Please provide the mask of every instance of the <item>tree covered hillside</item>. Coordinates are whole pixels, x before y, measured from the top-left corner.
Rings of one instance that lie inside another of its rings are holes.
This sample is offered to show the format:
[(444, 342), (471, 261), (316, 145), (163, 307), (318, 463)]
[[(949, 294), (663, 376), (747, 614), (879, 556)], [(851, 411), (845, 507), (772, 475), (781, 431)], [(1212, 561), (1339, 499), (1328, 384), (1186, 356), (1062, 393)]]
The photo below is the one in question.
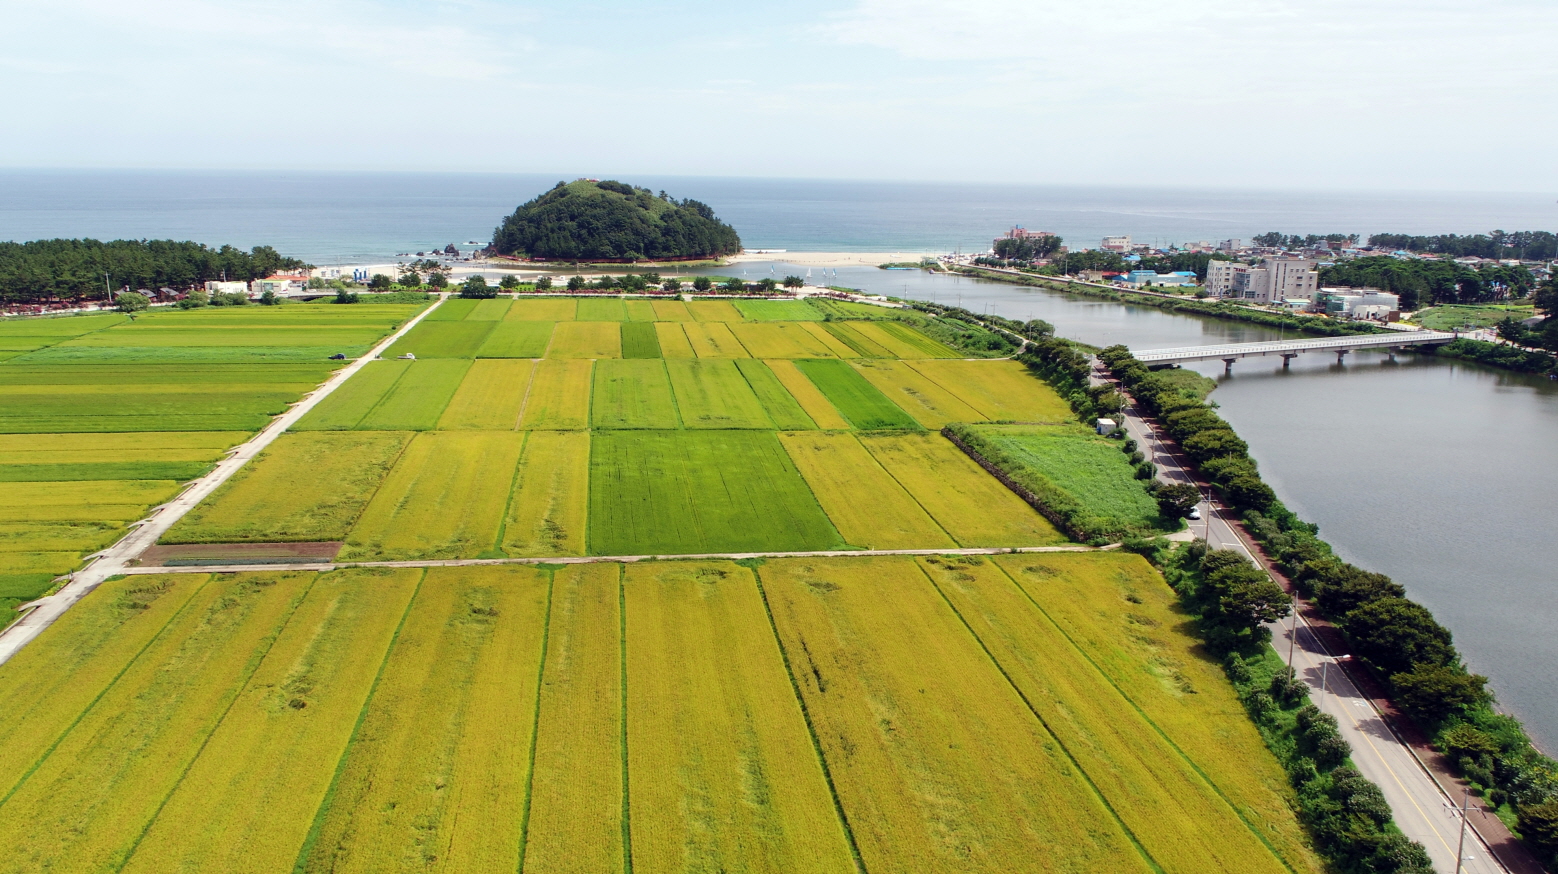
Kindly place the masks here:
[(494, 231), (492, 247), (497, 253), (552, 260), (627, 260), (713, 257), (737, 253), (742, 246), (734, 228), (718, 220), (709, 206), (694, 200), (675, 200), (662, 192), (657, 196), (647, 189), (633, 187), (619, 182), (578, 180), (572, 183), (558, 183), (552, 190), (521, 206)]

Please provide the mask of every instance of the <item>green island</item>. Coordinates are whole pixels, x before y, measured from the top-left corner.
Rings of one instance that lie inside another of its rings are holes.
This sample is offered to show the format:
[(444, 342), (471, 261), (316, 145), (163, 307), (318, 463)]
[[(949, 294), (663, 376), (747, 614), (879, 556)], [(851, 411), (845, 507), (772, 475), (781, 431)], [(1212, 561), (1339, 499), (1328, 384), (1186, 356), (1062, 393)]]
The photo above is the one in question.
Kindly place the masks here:
[(631, 262), (643, 260), (705, 260), (738, 253), (742, 245), (734, 228), (718, 219), (707, 205), (695, 200), (680, 200), (611, 180), (580, 180), (570, 183), (559, 182), (553, 189), (520, 206), (494, 230), (491, 247), (494, 253), (545, 261)]

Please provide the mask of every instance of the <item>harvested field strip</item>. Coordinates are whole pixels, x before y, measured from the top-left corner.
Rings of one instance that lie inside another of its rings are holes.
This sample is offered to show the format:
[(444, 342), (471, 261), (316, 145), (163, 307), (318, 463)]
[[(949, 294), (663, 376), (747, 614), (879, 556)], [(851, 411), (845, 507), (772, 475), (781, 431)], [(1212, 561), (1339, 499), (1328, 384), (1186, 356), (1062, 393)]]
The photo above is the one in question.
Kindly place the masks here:
[(900, 429), (919, 430), (918, 424), (847, 363), (834, 359), (809, 359), (797, 361), (795, 365), (854, 427), (861, 430)]
[(0, 798), (6, 798), (64, 734), (157, 637), (211, 578), (203, 574), (131, 577), (108, 581), (70, 610), (45, 633), (11, 659), (0, 673), (0, 697), (7, 705), (0, 712)]
[(430, 314), (425, 321), (458, 321), (466, 319), (475, 309), (479, 301), (471, 299), (463, 299), (455, 297), (445, 300), (441, 306)]
[(537, 363), (524, 406), (520, 424), (521, 429), (572, 430), (588, 428), (589, 422), (593, 362), (586, 360), (544, 360)]
[(758, 358), (820, 358), (835, 357), (831, 349), (807, 329), (803, 323), (765, 322), (750, 323), (733, 323), (729, 325), (731, 331), (749, 351), (752, 356)]
[(621, 357), (620, 329), (616, 322), (591, 321), (559, 322), (554, 329), (551, 344), (547, 353), (549, 358), (576, 359), (604, 359)]
[(0, 808), (0, 835), (9, 850), (0, 859), (0, 871), (110, 871), (123, 861), (266, 654), (270, 644), (308, 590), (315, 575), (238, 574), (219, 577), (200, 590), (158, 638), (132, 662)]
[(941, 434), (863, 435), (858, 438), (871, 454), (962, 547), (1039, 546), (1062, 544), (1068, 539), (1032, 507), (987, 473)]
[(688, 301), (685, 306), (692, 318), (702, 322), (740, 322), (745, 317), (729, 301), (711, 300)]
[(623, 322), (621, 328), (622, 357), (626, 359), (657, 359), (662, 357), (655, 323), (645, 321)]
[(585, 555), (589, 478), (590, 434), (582, 431), (532, 431), (527, 440), (509, 506), (501, 546), (503, 552), (512, 557)]
[(520, 857), (522, 820), (515, 808), (526, 792), (547, 599), (548, 573), (525, 567), (430, 568), (395, 639), (329, 795), (316, 816), (314, 831), (298, 860), (302, 872), (374, 872), (432, 867), (450, 871), (516, 871)]
[(195, 479), (211, 469), (214, 462), (140, 461), (57, 463), (0, 464), (0, 482), (27, 482), (99, 480), (170, 480), (185, 482)]
[(494, 359), (474, 362), (438, 421), (438, 428), (442, 430), (513, 430), (517, 427), (535, 367), (534, 361), (520, 359)]
[[(124, 871), (213, 870), (281, 871), (294, 863), (359, 718), (375, 678), (421, 577), (421, 570), (344, 570), (320, 575), (247, 684), (224, 716), (128, 859)], [(213, 804), (217, 798), (243, 802)]]
[(850, 433), (784, 433), (778, 437), (844, 541), (854, 547), (870, 549), (900, 549), (954, 547), (956, 543), (896, 480), (880, 466)]
[(149, 480), (111, 481), (41, 482), (18, 482), (5, 485), (6, 500), (0, 503), (0, 522), (117, 521), (130, 521), (141, 518), (148, 507), (162, 503), (174, 497), (183, 487), (177, 482)]
[(772, 369), (764, 362), (752, 359), (738, 359), (735, 363), (771, 420), (779, 430), (810, 430), (818, 427), (775, 375)]
[[(1177, 750), (1161, 738), (1146, 721), (993, 563), (977, 555), (921, 559), (920, 565), (1023, 696), (1101, 792), (1113, 810), (1165, 872), (1235, 871), (1281, 873), (1287, 868)], [(1121, 599), (1121, 613), (1129, 604)]]
[(756, 429), (771, 430), (776, 426), (765, 412), (764, 407), (737, 366), (737, 361), (711, 359), (707, 360), (672, 360), (665, 363), (674, 393), (679, 414), (685, 427), (712, 429)]
[(681, 325), (694, 351), (699, 358), (742, 358), (751, 357), (726, 324), (715, 322), (691, 322)]
[(284, 434), (175, 524), (161, 542), (170, 543), (301, 542), (343, 540), (413, 435), (407, 432), (372, 432), (366, 433), (308, 432)]
[(522, 358), (537, 359), (545, 356), (554, 328), (554, 323), (538, 321), (508, 321), (496, 325), (476, 353), (476, 358)]
[[(911, 559), (862, 558), (827, 561), (788, 559), (767, 562), (759, 571), (770, 610), (867, 870), (933, 872), (1085, 871), (1146, 872), (1152, 870), (1094, 792)], [(1035, 846), (1065, 847), (1065, 853), (1034, 852)]]
[(819, 325), (822, 329), (855, 352), (858, 357), (873, 358), (895, 358), (895, 354), (855, 329), (855, 325), (864, 324), (859, 322), (826, 322)]
[(975, 422), (985, 420), (981, 414), (955, 396), (902, 361), (865, 359), (854, 362), (854, 367), (873, 385), (926, 428), (938, 429), (951, 422)]
[(1057, 423), (1074, 420), (1074, 414), (1067, 403), (1046, 383), (1017, 361), (916, 360), (910, 363), (911, 367), (954, 394), (988, 420), (1045, 423)]
[(825, 325), (820, 321), (796, 323), (814, 337), (816, 341), (828, 349), (831, 356), (841, 358), (849, 359), (861, 357), (860, 353), (850, 346), (840, 340), (826, 329)]
[(727, 562), (632, 564), (625, 568), (628, 752), (631, 781), (632, 857), (635, 871), (855, 872), (855, 863), (750, 569)]
[(692, 358), (697, 357), (680, 323), (670, 322), (657, 322), (655, 326), (658, 342), (663, 358)]
[(643, 300), (624, 300), (624, 306), (628, 320), (638, 322), (655, 322), (657, 318), (653, 301)]
[(899, 321), (856, 321), (848, 323), (851, 329), (892, 353), (896, 357), (906, 359), (920, 359), (959, 358), (963, 356), (946, 346), (930, 338), (909, 325)]
[(765, 364), (818, 428), (825, 430), (841, 430), (850, 428), (849, 422), (807, 376), (798, 369), (792, 360), (768, 360)]
[(675, 429), (681, 425), (665, 363), (658, 360), (603, 360), (596, 363), (591, 398), (591, 425), (598, 429)]
[(772, 432), (748, 431), (623, 432), (599, 431), (592, 434), (589, 546), (592, 555), (675, 554), (769, 550), (823, 550), (841, 547), (841, 540)]
[(593, 297), (578, 300), (576, 319), (580, 321), (611, 322), (627, 321), (627, 315), (623, 300), (619, 298), (611, 298)]
[(823, 315), (805, 301), (763, 300), (738, 300), (732, 304), (745, 319), (767, 321), (822, 321)]
[(523, 864), (523, 874), (607, 874), (624, 870), (626, 817), (622, 639), (620, 634), (621, 564), (568, 565), (555, 571), (547, 630)]
[(493, 330), (496, 323), (491, 321), (435, 321), (430, 318), (420, 323), (382, 354), (386, 357), (394, 358), (404, 354), (413, 354), (420, 358), (473, 358)]
[(466, 321), (500, 321), (505, 319), (508, 310), (514, 302), (510, 299), (504, 298), (497, 298), (477, 301), (475, 306), (466, 317)]
[(356, 426), (357, 430), (430, 430), (435, 429), (448, 404), (460, 386), (472, 364), (468, 359), (414, 361), (394, 386)]
[(383, 559), (477, 558), (495, 548), (525, 436), (522, 432), (460, 432), (426, 432), (415, 437), (350, 532), (339, 556), (342, 560)]
[(505, 315), (505, 321), (571, 321), (576, 319), (576, 300), (569, 298), (517, 298)]
[(1263, 835), (1295, 871), (1312, 871), (1321, 868), (1291, 810), (1297, 803), (1281, 766), (1266, 749), (1219, 664), (1184, 628), (1185, 618), (1177, 609), (1175, 595), (1145, 560), (1135, 555), (1109, 554), (998, 557), (994, 560), (1062, 633), (1167, 740), (1238, 810), (1253, 832)]
[(293, 430), (348, 430), (354, 428), (395, 385), (413, 362), (407, 361), (371, 361), (318, 404), (293, 426)]
[(688, 303), (678, 300), (657, 300), (651, 302), (656, 321), (669, 322), (685, 322), (694, 320), (694, 315), (690, 312)]

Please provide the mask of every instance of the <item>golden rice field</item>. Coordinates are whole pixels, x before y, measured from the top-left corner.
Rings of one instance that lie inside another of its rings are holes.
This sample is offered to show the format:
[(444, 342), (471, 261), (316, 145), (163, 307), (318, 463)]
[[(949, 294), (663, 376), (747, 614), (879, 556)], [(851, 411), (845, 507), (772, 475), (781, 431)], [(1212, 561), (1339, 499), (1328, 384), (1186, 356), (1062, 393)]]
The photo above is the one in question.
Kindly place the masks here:
[(570, 556), (585, 554), (590, 450), (590, 434), (580, 431), (532, 431), (526, 440), (502, 536), (502, 551), (509, 556)]
[(593, 362), (577, 360), (569, 361), (548, 360), (537, 363), (523, 403), (520, 424), (521, 429), (556, 430), (574, 430), (587, 428), (589, 424), (590, 396)]
[[(324, 573), (144, 574), (107, 582), (0, 670), (0, 837), (7, 845), (0, 870), (425, 872), (958, 871), (1318, 872), (1290, 811), (1281, 772), (1252, 729), (1207, 732), (1206, 719), (1237, 703), (1221, 676), (1198, 669), (1195, 641), (1170, 621), (1168, 587), (1136, 556), (1096, 553), (964, 557), (882, 557), (371, 569)], [(1120, 648), (1120, 628), (1137, 636)]]
[(940, 434), (911, 433), (886, 435), (862, 433), (858, 438), (874, 458), (960, 546), (970, 547), (1019, 546), (1044, 546), (1066, 542), (1066, 537), (1033, 508), (992, 477)]
[[(783, 446), (828, 516), (848, 545), (868, 549), (910, 549), (952, 547), (958, 545), (905, 489), (873, 459), (872, 455), (849, 433), (794, 432), (779, 435)], [(870, 501), (861, 500), (860, 495), (870, 495)]]
[(752, 357), (726, 324), (719, 322), (688, 322), (682, 324), (682, 328), (690, 345), (698, 358), (739, 358)]
[(446, 430), (514, 430), (518, 425), (531, 383), (535, 362), (524, 359), (480, 359), (472, 364), (438, 422), (438, 429)]
[(908, 363), (912, 368), (955, 395), (989, 421), (1034, 422), (1058, 423), (1073, 420), (1073, 414), (1066, 402), (1039, 378), (1016, 361), (916, 360)]
[[(616, 321), (574, 321), (570, 322), (558, 322), (554, 329), (548, 353), (549, 357), (561, 359), (621, 358), (620, 326)], [(600, 303), (596, 301), (584, 301), (581, 303)]]
[(495, 550), (526, 435), (519, 432), (424, 432), (416, 436), (362, 513), (340, 553), (340, 559), (413, 559), (478, 557)]

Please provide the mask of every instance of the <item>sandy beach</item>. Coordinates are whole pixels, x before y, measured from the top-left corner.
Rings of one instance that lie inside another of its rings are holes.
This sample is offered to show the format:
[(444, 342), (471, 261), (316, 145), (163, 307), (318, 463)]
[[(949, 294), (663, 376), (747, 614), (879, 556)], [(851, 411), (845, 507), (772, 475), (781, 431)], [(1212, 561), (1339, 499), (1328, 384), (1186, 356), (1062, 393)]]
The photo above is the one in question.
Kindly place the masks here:
[(730, 258), (731, 263), (775, 261), (809, 267), (878, 266), (885, 263), (902, 262), (917, 262), (926, 257), (935, 257), (936, 253), (902, 252), (809, 252), (787, 251), (768, 253), (743, 253)]

